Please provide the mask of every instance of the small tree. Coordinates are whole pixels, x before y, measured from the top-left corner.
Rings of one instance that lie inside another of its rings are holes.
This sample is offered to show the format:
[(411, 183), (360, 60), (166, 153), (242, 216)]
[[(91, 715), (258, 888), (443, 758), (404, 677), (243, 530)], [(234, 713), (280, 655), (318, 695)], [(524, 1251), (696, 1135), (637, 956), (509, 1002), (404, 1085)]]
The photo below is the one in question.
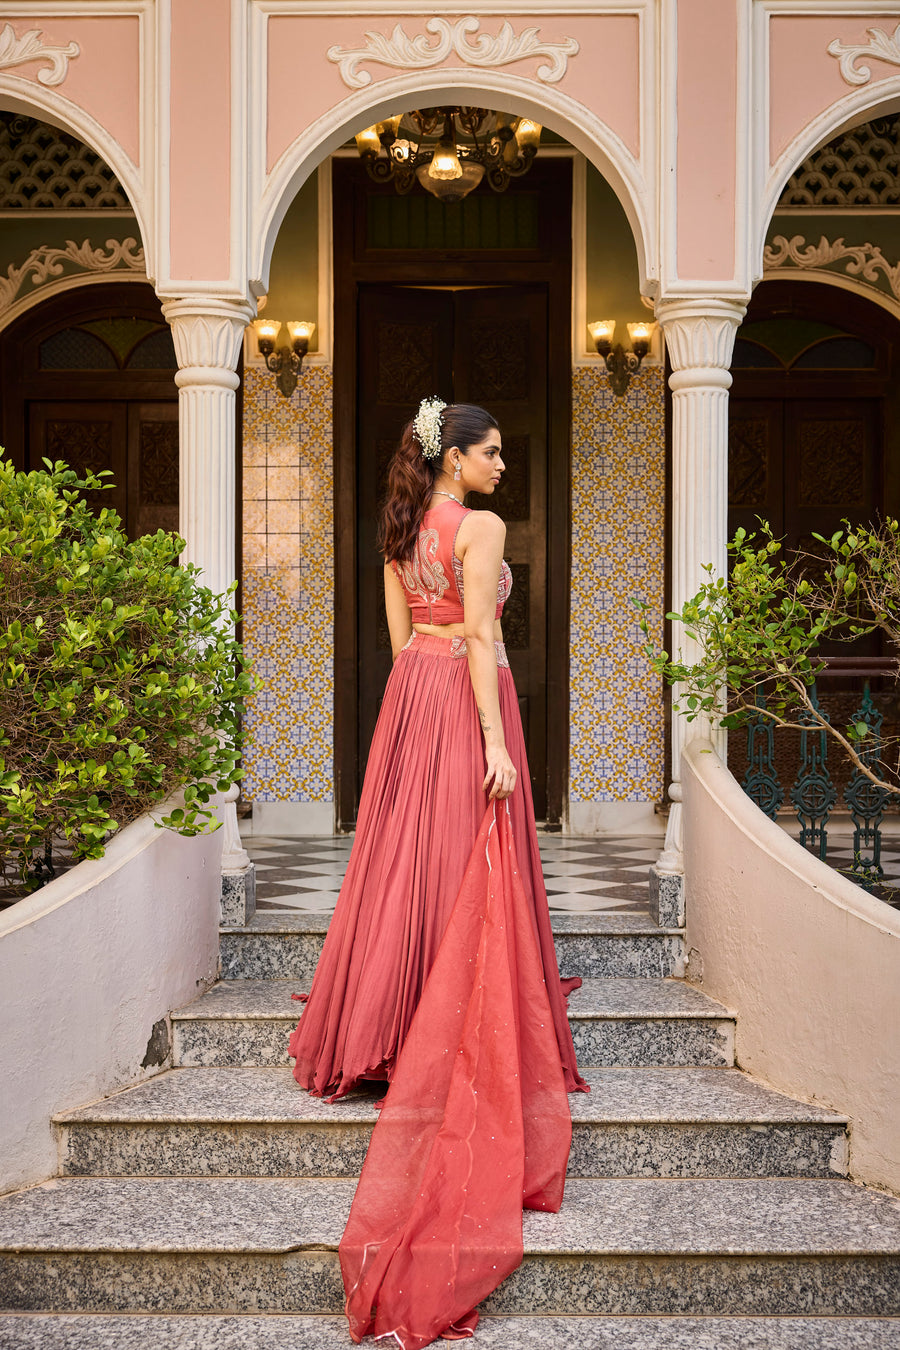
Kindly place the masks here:
[[(732, 562), (730, 578), (716, 577), (708, 566), (709, 579), (681, 611), (666, 616), (699, 645), (702, 655), (691, 665), (648, 642), (645, 650), (653, 666), (670, 684), (679, 686), (676, 708), (691, 721), (702, 713), (726, 728), (740, 727), (751, 717), (764, 717), (776, 726), (801, 729), (816, 725), (836, 741), (855, 766), (876, 786), (894, 794), (900, 786), (900, 762), (897, 737), (874, 743), (869, 725), (861, 720), (842, 729), (833, 725), (813, 700), (813, 683), (825, 664), (820, 652), (822, 641), (849, 641), (879, 629), (885, 635), (894, 659), (894, 678), (900, 677), (900, 524), (890, 518), (880, 525), (853, 527), (848, 522), (828, 539), (816, 535), (822, 554), (796, 553), (786, 560), (768, 524), (761, 520), (759, 534), (749, 536), (740, 528), (728, 548)], [(650, 635), (645, 603), (635, 602), (642, 612), (641, 629)]]
[(76, 859), (102, 857), (107, 836), (164, 800), (176, 788), (184, 788), (184, 805), (157, 822), (188, 836), (217, 827), (209, 799), (237, 779), (242, 700), (251, 687), (233, 633), (230, 593), (217, 596), (197, 582), (198, 568), (177, 564), (184, 541), (163, 531), (129, 542), (116, 512), (105, 508), (93, 514), (80, 494), (106, 486), (96, 474), (80, 477), (63, 463), (44, 461), (46, 470), (18, 473), (0, 451), (0, 856), (5, 877), (15, 874), (25, 891), (40, 884), (34, 856), (61, 835), (70, 841)]

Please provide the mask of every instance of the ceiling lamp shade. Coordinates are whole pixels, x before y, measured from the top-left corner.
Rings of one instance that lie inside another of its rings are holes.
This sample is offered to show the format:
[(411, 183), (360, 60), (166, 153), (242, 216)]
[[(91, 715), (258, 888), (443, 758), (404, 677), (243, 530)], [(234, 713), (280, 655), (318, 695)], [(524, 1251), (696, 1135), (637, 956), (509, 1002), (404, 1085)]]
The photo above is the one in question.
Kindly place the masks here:
[(393, 183), (398, 193), (408, 193), (416, 182), (444, 203), (458, 202), (486, 179), (493, 191), (504, 192), (512, 178), (528, 172), (539, 149), (542, 125), (532, 120), (485, 109), (454, 106), (414, 110), (405, 114), (396, 114), (356, 134), (357, 149), (372, 180)]

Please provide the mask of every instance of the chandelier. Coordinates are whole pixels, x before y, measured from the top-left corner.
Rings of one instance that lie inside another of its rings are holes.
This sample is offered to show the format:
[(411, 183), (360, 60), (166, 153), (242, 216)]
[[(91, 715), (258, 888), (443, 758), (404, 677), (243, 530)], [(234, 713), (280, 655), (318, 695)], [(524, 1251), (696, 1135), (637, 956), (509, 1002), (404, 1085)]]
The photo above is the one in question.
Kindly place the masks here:
[(393, 116), (356, 134), (356, 146), (370, 176), (375, 182), (393, 182), (398, 194), (408, 193), (417, 181), (430, 193), (445, 203), (458, 202), (486, 179), (493, 191), (504, 192), (512, 178), (526, 174), (537, 156), (542, 125), (530, 119), (473, 107), (441, 107), (417, 110)]

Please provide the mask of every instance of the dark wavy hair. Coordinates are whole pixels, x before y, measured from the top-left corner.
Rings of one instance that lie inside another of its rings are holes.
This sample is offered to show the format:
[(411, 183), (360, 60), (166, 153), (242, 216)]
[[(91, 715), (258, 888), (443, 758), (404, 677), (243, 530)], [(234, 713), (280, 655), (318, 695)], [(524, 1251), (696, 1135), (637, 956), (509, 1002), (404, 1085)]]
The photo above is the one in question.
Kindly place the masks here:
[(490, 413), (476, 405), (459, 403), (446, 406), (441, 415), (441, 456), (434, 459), (426, 459), (415, 436), (413, 420), (404, 427), (399, 444), (389, 464), (386, 497), (378, 520), (377, 544), (387, 561), (405, 561), (411, 558), (424, 513), (447, 450), (455, 446), (465, 455), (471, 446), (485, 439), (491, 430), (498, 430), (498, 423)]

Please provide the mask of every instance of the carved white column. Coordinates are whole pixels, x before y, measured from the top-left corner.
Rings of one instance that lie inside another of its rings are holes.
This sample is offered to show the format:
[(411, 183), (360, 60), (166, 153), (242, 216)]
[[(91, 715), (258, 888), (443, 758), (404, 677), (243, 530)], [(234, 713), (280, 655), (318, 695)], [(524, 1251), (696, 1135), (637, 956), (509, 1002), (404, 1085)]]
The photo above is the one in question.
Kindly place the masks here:
[[(224, 592), (235, 579), (236, 496), (235, 491), (235, 391), (239, 383), (236, 368), (245, 330), (254, 313), (249, 304), (206, 297), (189, 297), (165, 302), (162, 310), (171, 327), (179, 368), (174, 378), (179, 390), (179, 532), (187, 543), (182, 559), (203, 569), (203, 583), (215, 593)], [(223, 870), (240, 871), (249, 867), (250, 860), (240, 841), (236, 812), (237, 788), (230, 790), (222, 806), (224, 833)]]
[[(669, 382), (672, 391), (671, 608), (677, 612), (699, 589), (705, 579), (704, 564), (712, 564), (717, 576), (725, 576), (727, 563), (728, 391), (732, 382), (730, 366), (736, 330), (745, 314), (744, 305), (726, 300), (699, 298), (661, 302), (655, 311), (663, 329), (673, 370)], [(672, 714), (672, 782), (669, 788), (671, 805), (665, 846), (656, 866), (662, 871), (679, 872), (683, 869), (681, 786), (681, 756), (686, 743), (696, 737), (711, 737), (722, 755), (725, 751), (725, 732), (710, 727), (708, 719), (700, 717), (690, 724), (683, 716)], [(698, 646), (681, 631), (675, 631), (672, 643), (689, 663), (699, 658)]]
[(179, 530), (187, 545), (183, 557), (203, 569), (204, 583), (217, 593), (225, 590), (235, 578), (235, 391), (239, 383), (236, 367), (245, 329), (253, 316), (250, 305), (201, 297), (168, 301), (162, 310), (171, 326), (179, 369), (174, 377), (179, 390), (180, 464)]

